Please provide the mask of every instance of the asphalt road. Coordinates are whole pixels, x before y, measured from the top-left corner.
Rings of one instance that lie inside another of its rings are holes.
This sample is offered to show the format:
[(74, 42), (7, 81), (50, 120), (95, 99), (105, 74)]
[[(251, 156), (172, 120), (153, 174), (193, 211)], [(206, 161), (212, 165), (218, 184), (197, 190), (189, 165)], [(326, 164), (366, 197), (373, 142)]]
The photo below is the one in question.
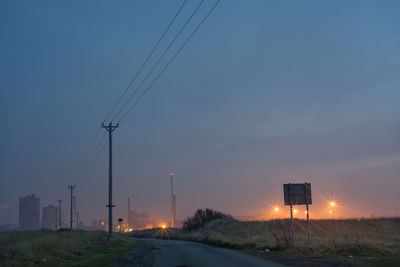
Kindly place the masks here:
[(174, 240), (146, 239), (135, 238), (136, 244), (136, 248), (115, 266), (151, 266), (160, 267), (197, 266), (230, 266), (228, 267), (243, 266), (247, 267), (256, 266), (283, 266), (283, 265), (261, 258), (241, 252), (233, 250), (215, 247), (199, 243), (193, 242)]

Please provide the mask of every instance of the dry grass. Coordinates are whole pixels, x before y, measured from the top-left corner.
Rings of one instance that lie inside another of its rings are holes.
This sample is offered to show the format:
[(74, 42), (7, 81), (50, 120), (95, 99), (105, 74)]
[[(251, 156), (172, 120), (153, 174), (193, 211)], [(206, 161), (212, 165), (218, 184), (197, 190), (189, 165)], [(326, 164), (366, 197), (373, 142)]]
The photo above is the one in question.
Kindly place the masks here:
[[(378, 218), (380, 219), (342, 220), (311, 220), (311, 245), (307, 246), (307, 234), (305, 226), (305, 221), (299, 220), (295, 220), (295, 249), (290, 249), (289, 228), (289, 220), (253, 221), (245, 222), (233, 220), (223, 220), (213, 221), (196, 231), (188, 232), (177, 230), (173, 230), (168, 233), (169, 237), (173, 239), (181, 239), (202, 242), (218, 246), (249, 250), (260, 250), (269, 249), (272, 251), (289, 253), (293, 255), (324, 256), (330, 255), (339, 256), (400, 256), (400, 218)], [(159, 237), (159, 234), (154, 231), (148, 231), (146, 232), (136, 233), (136, 236), (146, 236)]]

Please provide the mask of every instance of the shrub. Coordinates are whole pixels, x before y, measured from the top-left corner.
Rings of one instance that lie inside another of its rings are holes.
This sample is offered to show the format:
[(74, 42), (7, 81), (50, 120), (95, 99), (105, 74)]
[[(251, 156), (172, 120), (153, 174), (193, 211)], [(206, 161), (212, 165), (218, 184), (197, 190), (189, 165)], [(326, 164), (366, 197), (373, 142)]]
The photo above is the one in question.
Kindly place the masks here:
[(208, 209), (202, 210), (204, 209), (198, 209), (195, 214), (191, 217), (187, 218), (183, 223), (183, 229), (189, 231), (197, 229), (202, 227), (207, 223), (214, 220), (232, 220), (233, 218), (232, 216), (225, 214), (221, 212)]

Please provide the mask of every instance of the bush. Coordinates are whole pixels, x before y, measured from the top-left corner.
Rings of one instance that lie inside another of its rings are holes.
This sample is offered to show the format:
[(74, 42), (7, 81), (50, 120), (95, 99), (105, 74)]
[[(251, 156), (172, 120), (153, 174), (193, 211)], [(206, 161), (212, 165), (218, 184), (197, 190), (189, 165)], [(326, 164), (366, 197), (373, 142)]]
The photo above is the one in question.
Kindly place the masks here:
[(204, 209), (198, 209), (195, 214), (191, 217), (187, 218), (183, 223), (183, 229), (189, 231), (197, 229), (203, 227), (205, 224), (214, 220), (232, 220), (233, 218), (232, 216), (225, 214), (221, 212), (208, 209), (202, 210)]

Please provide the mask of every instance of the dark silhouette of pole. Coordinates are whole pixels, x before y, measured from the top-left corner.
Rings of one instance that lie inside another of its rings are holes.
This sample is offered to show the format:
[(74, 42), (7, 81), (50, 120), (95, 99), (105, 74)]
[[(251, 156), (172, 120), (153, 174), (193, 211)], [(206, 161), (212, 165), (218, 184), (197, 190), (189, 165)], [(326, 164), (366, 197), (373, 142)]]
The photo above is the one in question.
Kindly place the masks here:
[(310, 184), (305, 183), (305, 194), (306, 206), (307, 224), (307, 245), (310, 245), (310, 222), (309, 209), (308, 196), (311, 195), (311, 191)]
[(174, 221), (175, 220), (174, 215), (175, 211), (174, 210), (174, 203), (173, 186), (173, 179), (174, 173), (171, 172), (170, 174), (171, 184), (171, 228), (173, 228), (175, 226)]
[(73, 196), (73, 218), (77, 219), (76, 218), (76, 196)]
[(59, 229), (63, 228), (62, 227), (61, 216), (61, 204), (62, 200), (58, 200), (59, 206)]
[(73, 189), (77, 186), (72, 185), (68, 185), (68, 189), (69, 188), (71, 192), (70, 199), (70, 230), (72, 230), (73, 222)]
[(105, 206), (109, 208), (109, 236), (113, 235), (112, 234), (112, 208), (115, 207), (112, 202), (112, 133), (115, 129), (119, 127), (119, 123), (116, 124), (118, 125), (112, 125), (111, 121), (107, 127), (103, 122), (101, 125), (102, 128), (106, 129), (109, 134), (109, 201), (107, 206)]
[(79, 228), (79, 214), (80, 213), (76, 212), (76, 227), (77, 231)]
[(176, 196), (174, 193), (173, 198), (173, 227), (175, 227), (176, 223)]
[(292, 185), (293, 184), (289, 183), (289, 194), (290, 210), (290, 227), (291, 239), (291, 243), (293, 249), (294, 247), (294, 230), (293, 213), (293, 205), (291, 197)]

